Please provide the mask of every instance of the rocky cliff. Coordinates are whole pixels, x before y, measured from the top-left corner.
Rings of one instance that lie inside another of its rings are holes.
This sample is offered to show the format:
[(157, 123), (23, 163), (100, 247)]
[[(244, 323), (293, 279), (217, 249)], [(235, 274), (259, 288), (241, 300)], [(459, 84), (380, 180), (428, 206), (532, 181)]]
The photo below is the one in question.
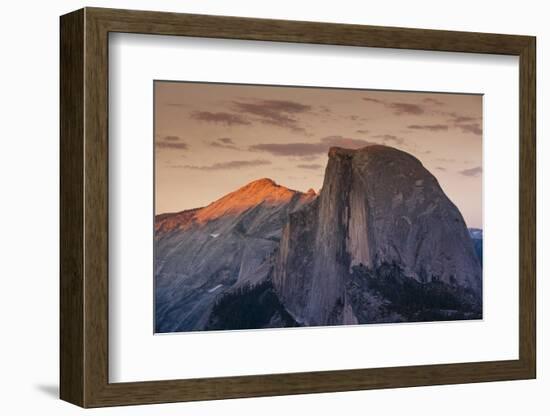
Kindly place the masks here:
[(302, 193), (281, 186), (269, 179), (259, 179), (202, 208), (157, 216), (155, 220), (155, 324), (157, 332), (171, 332), (203, 329), (207, 326), (213, 305), (223, 294), (260, 284), (265, 281), (271, 270), (270, 259), (278, 246), (283, 228), (291, 212), (299, 209), (316, 198), (315, 192)]
[(424, 320), (430, 317), (456, 319), (480, 317), (482, 289), (480, 265), (464, 221), (458, 209), (446, 196), (435, 178), (414, 156), (390, 147), (374, 145), (357, 150), (331, 148), (323, 186), (318, 199), (298, 212), (292, 213), (283, 231), (272, 278), (276, 291), (288, 311), (298, 323), (305, 325), (323, 325)]

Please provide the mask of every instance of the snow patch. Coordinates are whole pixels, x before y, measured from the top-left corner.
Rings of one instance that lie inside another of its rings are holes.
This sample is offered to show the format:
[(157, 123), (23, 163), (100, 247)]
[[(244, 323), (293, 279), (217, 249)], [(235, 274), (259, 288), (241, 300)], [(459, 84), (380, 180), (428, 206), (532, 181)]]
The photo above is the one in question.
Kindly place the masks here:
[(222, 284), (218, 284), (218, 285), (208, 290), (208, 293), (212, 293), (224, 285)]

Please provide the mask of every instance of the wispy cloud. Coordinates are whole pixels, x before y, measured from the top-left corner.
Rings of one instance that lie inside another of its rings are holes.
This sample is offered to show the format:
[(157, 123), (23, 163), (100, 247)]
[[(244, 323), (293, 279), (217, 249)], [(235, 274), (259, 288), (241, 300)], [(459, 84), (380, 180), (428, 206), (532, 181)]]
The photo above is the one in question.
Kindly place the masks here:
[(443, 106), (444, 104), (443, 102), (434, 98), (427, 97), (429, 98), (424, 98), (423, 101), (425, 103), (434, 105), (439, 106)]
[(169, 136), (165, 136), (163, 140), (165, 141), (172, 142), (179, 141), (182, 139), (178, 136), (170, 135)]
[(212, 171), (223, 170), (236, 170), (246, 168), (261, 166), (269, 165), (272, 163), (267, 160), (258, 159), (256, 160), (238, 160), (225, 162), (215, 163), (211, 165), (185, 165), (181, 166), (182, 168), (196, 170)]
[(467, 116), (465, 115), (459, 114), (455, 112), (444, 112), (440, 114), (450, 117), (449, 121), (456, 124), (459, 123), (472, 122), (476, 121), (480, 119), (480, 117)]
[(417, 130), (438, 131), (447, 131), (449, 128), (449, 126), (444, 124), (427, 124), (421, 125), (417, 124), (414, 124), (406, 126), (410, 129)]
[(395, 115), (400, 115), (404, 114), (409, 115), (417, 115), (424, 114), (425, 110), (423, 106), (419, 104), (410, 103), (404, 102), (394, 102), (368, 97), (361, 98), (365, 101), (383, 105), (388, 108), (392, 110)]
[(319, 164), (301, 164), (297, 165), (298, 168), (312, 170), (317, 170), (323, 168), (323, 165)]
[(294, 156), (303, 157), (317, 155), (327, 153), (330, 147), (337, 146), (341, 147), (357, 149), (374, 143), (361, 139), (350, 138), (338, 135), (323, 137), (319, 142), (306, 143), (304, 142), (282, 143), (266, 143), (254, 145), (249, 147), (249, 150), (269, 153), (275, 156)]
[(159, 149), (170, 149), (183, 150), (187, 150), (189, 147), (187, 143), (183, 142), (179, 136), (172, 135), (168, 135), (160, 138), (156, 138), (155, 143), (155, 147)]
[(369, 97), (364, 97), (362, 98), (364, 101), (371, 102), (379, 104), (385, 104), (385, 101), (382, 100)]
[(399, 115), (404, 114), (415, 115), (419, 115), (424, 113), (424, 108), (417, 104), (406, 103), (400, 102), (395, 102), (387, 105), (394, 110), (394, 114)]
[(476, 167), (459, 171), (460, 174), (465, 176), (472, 177), (476, 177), (482, 174), (482, 167), (480, 166), (478, 166)]
[(263, 124), (268, 124), (287, 129), (299, 133), (306, 133), (305, 128), (301, 126), (299, 121), (296, 117), (296, 115), (311, 111), (311, 106), (302, 104), (294, 101), (280, 100), (260, 100), (251, 102), (239, 101), (234, 101), (233, 105), (236, 111), (256, 118), (257, 121)]
[(360, 129), (355, 131), (357, 132), (355, 133), (364, 134), (368, 134), (370, 131), (366, 129)]
[(240, 115), (224, 112), (196, 111), (190, 114), (193, 119), (205, 122), (225, 124), (229, 126), (236, 125), (248, 125), (252, 123)]
[(209, 143), (211, 147), (227, 149), (234, 150), (240, 150), (235, 144), (231, 138), (220, 138), (216, 140)]
[(471, 124), (457, 124), (456, 127), (460, 129), (462, 132), (466, 133), (470, 133), (472, 134), (481, 136), (482, 134), (482, 129), (480, 124), (478, 123), (473, 123)]
[(326, 145), (319, 143), (314, 143), (296, 142), (294, 143), (263, 143), (250, 146), (249, 150), (269, 153), (275, 156), (303, 156), (314, 155), (324, 153), (327, 149)]

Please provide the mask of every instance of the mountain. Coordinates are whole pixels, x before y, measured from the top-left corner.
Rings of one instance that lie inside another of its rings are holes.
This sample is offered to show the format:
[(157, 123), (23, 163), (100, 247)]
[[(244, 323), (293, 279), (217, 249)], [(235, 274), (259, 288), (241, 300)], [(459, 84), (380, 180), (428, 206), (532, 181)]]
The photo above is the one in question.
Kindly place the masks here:
[(299, 211), (292, 213), (284, 229), (272, 277), (274, 287), (287, 311), (301, 325), (329, 325), (380, 322), (476, 318), (481, 316), (481, 268), (464, 221), (458, 209), (446, 196), (433, 175), (425, 169), (419, 160), (409, 154), (387, 146), (373, 145), (357, 150), (331, 147), (322, 190), (316, 200)]
[[(315, 192), (302, 193), (280, 186), (270, 179), (259, 179), (227, 195), (205, 207), (169, 214), (158, 215), (155, 219), (155, 322), (156, 332), (171, 332), (204, 329), (210, 317), (210, 313), (217, 299), (225, 294), (260, 284), (265, 281), (270, 271), (269, 259), (278, 246), (283, 227), (290, 214), (316, 198)], [(280, 318), (290, 319), (280, 307)]]
[(480, 264), (483, 265), (483, 230), (476, 228), (470, 228), (469, 230), (470, 236), (474, 245), (474, 249), (478, 258), (479, 258)]
[(468, 230), (460, 212), (444, 193), (435, 177), (412, 155), (387, 146), (373, 145), (356, 150), (331, 147), (322, 188), (318, 195), (312, 190), (304, 193), (285, 188), (268, 179), (257, 180), (204, 207), (175, 213), (158, 215), (155, 219), (155, 330), (160, 332), (400, 322), (478, 319), (482, 317), (482, 270), (475, 243), (482, 238), (481, 230)]

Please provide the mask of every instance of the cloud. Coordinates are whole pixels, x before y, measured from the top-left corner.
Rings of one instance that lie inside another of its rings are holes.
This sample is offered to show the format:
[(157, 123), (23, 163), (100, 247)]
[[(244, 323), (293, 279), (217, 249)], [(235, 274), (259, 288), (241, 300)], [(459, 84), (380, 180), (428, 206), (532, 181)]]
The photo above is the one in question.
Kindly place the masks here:
[(472, 122), (476, 121), (481, 118), (479, 117), (475, 117), (462, 115), (455, 112), (443, 112), (442, 114), (452, 118), (448, 121), (450, 121), (456, 124), (459, 123)]
[(472, 177), (476, 177), (482, 174), (482, 167), (480, 166), (478, 166), (476, 167), (459, 171), (460, 174), (465, 176)]
[(431, 124), (421, 125), (415, 124), (406, 126), (410, 129), (418, 130), (437, 131), (447, 131), (449, 128), (449, 126), (444, 124)]
[(161, 138), (157, 138), (155, 141), (155, 146), (160, 149), (172, 149), (187, 150), (189, 147), (187, 143), (183, 142), (179, 136), (172, 135), (168, 135)]
[(187, 165), (181, 166), (186, 169), (199, 170), (209, 171), (224, 170), (236, 170), (245, 168), (261, 166), (270, 165), (271, 161), (258, 159), (256, 160), (238, 160), (226, 162), (215, 163), (211, 165), (204, 165), (200, 166), (194, 165)]
[(356, 130), (356, 133), (363, 134), (368, 134), (369, 132), (369, 130), (364, 129), (363, 129)]
[(419, 115), (424, 113), (424, 107), (418, 104), (409, 103), (401, 102), (388, 102), (384, 100), (367, 97), (363, 97), (363, 101), (371, 102), (382, 105), (393, 110), (394, 115), (400, 115), (404, 114), (411, 115)]
[(164, 141), (174, 142), (175, 141), (179, 141), (181, 140), (179, 136), (171, 136), (169, 135), (164, 137)]
[(457, 116), (453, 118), (453, 121), (456, 123), (472, 122), (478, 119), (476, 117), (464, 116)]
[(364, 101), (371, 102), (379, 104), (385, 104), (385, 101), (378, 99), (368, 97), (364, 97), (362, 98)]
[(230, 138), (220, 138), (215, 141), (210, 142), (209, 145), (212, 147), (227, 149), (236, 150), (240, 150), (234, 143), (232, 139)]
[(298, 119), (293, 116), (311, 111), (311, 106), (292, 101), (282, 100), (260, 100), (252, 102), (234, 101), (233, 105), (236, 111), (252, 116), (258, 117), (257, 119), (260, 123), (272, 125), (290, 130), (294, 132), (305, 133), (305, 129), (300, 124)]
[(239, 115), (223, 112), (196, 111), (191, 114), (192, 118), (196, 120), (213, 123), (218, 123), (225, 124), (229, 126), (236, 125), (248, 125), (252, 123)]
[(160, 149), (173, 149), (186, 150), (190, 147), (185, 143), (181, 142), (182, 143), (172, 142), (157, 142), (156, 141), (155, 146)]
[(258, 144), (250, 146), (248, 150), (255, 151), (267, 152), (275, 156), (305, 156), (324, 153), (327, 149), (326, 145), (319, 143), (305, 143), (298, 142), (294, 143), (270, 143)]
[(482, 135), (482, 129), (480, 124), (478, 123), (473, 123), (471, 124), (457, 124), (456, 127), (460, 129), (461, 129), (462, 132), (467, 133), (471, 133), (477, 135)]
[(399, 102), (389, 103), (388, 107), (394, 109), (394, 114), (399, 115), (404, 114), (415, 115), (424, 114), (424, 109), (422, 106), (415, 104)]
[(316, 170), (320, 169), (324, 166), (320, 164), (300, 164), (296, 166), (301, 169)]
[(434, 98), (424, 98), (423, 101), (424, 103), (431, 104), (439, 106), (443, 106), (444, 104), (443, 102), (438, 100)]
[(438, 165), (435, 169), (442, 171), (446, 171), (447, 169), (443, 167), (439, 166)]
[(367, 146), (374, 143), (361, 139), (348, 138), (338, 135), (323, 137), (319, 142), (307, 143), (302, 142), (286, 143), (266, 143), (253, 145), (249, 147), (249, 151), (256, 151), (267, 152), (275, 156), (294, 156), (305, 157), (327, 153), (330, 147), (336, 146), (355, 149)]
[(318, 159), (320, 155), (315, 154), (313, 155), (308, 155), (299, 157), (300, 160), (305, 161), (312, 161)]

